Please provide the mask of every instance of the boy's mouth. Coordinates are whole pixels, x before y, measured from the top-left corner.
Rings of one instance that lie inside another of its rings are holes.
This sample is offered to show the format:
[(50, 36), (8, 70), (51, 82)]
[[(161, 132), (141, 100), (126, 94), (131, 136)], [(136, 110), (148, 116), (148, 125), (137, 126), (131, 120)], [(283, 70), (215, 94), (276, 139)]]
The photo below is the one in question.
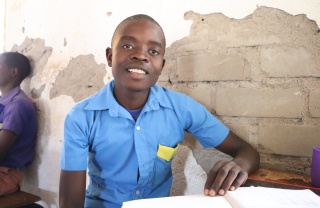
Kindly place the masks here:
[(147, 74), (144, 70), (140, 69), (128, 69), (127, 71), (131, 73), (142, 74)]

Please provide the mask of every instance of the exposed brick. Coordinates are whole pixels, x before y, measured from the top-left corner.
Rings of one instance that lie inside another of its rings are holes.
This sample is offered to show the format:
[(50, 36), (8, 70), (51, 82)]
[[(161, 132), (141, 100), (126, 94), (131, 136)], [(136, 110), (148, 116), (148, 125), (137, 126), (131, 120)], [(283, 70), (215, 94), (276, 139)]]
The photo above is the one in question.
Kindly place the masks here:
[(224, 36), (219, 37), (219, 41), (223, 41), (226, 42), (226, 46), (229, 47), (240, 47), (247, 46), (245, 47), (257, 46), (266, 45), (277, 44), (281, 43), (281, 41), (279, 37), (273, 35), (267, 36), (262, 36), (264, 35), (254, 37), (252, 38), (245, 38), (240, 36), (236, 37), (232, 36), (231, 37), (227, 36), (224, 35)]
[[(314, 91), (310, 91), (309, 98), (309, 112), (312, 118), (313, 117), (320, 117), (320, 90), (312, 90)], [(320, 140), (320, 137), (319, 138)]]
[(238, 55), (203, 55), (187, 56), (179, 57), (177, 60), (177, 65), (178, 81), (207, 81), (230, 80), (245, 80), (249, 79), (250, 67), (246, 66), (243, 58)]
[(299, 89), (295, 88), (289, 89), (266, 89), (232, 88), (217, 88), (216, 110), (218, 115), (234, 116), (255, 117), (272, 117), (295, 118), (299, 118), (301, 117), (303, 102), (302, 97), (302, 93)]
[(232, 125), (227, 125), (231, 131), (241, 138), (242, 139), (248, 142), (249, 142), (249, 130), (248, 126)]
[(170, 72), (175, 66), (175, 62), (170, 60), (167, 60), (162, 71), (160, 76), (159, 77), (158, 81), (168, 81), (170, 79), (169, 74), (170, 76)]
[(186, 44), (182, 45), (178, 48), (178, 52), (193, 51), (204, 50), (208, 48), (209, 42), (207, 41), (201, 41), (197, 42), (193, 42), (189, 44)]
[(263, 71), (271, 77), (300, 77), (305, 76), (320, 77), (320, 70), (317, 70), (316, 64), (307, 51), (301, 48), (299, 49), (291, 48), (287, 49), (282, 47), (283, 48), (276, 48), (262, 49), (260, 55), (261, 53), (261, 70)]
[(211, 111), (211, 89), (209, 88), (202, 89), (196, 88), (183, 88), (178, 91), (186, 94), (203, 105), (210, 111)]
[(285, 155), (298, 156), (304, 156), (311, 157), (312, 153), (313, 146), (319, 145), (319, 141), (320, 129), (319, 127), (303, 126), (295, 126), (291, 125), (287, 126), (265, 125), (267, 126), (259, 126), (259, 132), (258, 130), (259, 138), (258, 142), (260, 147), (260, 151), (264, 153), (268, 153)]

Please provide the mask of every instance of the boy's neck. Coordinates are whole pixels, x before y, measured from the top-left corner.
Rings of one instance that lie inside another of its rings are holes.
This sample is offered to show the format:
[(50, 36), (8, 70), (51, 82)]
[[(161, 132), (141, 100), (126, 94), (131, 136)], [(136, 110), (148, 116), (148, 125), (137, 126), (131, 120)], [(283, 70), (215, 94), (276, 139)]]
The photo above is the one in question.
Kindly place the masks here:
[(126, 109), (131, 110), (135, 110), (143, 108), (143, 107), (147, 101), (149, 93), (150, 92), (145, 93), (147, 92), (128, 93), (116, 93), (114, 90), (114, 96), (118, 103)]
[(0, 87), (0, 91), (2, 96), (6, 95), (8, 93), (15, 88), (21, 85), (19, 85), (13, 84), (15, 85), (11, 84), (11, 85), (1, 86)]

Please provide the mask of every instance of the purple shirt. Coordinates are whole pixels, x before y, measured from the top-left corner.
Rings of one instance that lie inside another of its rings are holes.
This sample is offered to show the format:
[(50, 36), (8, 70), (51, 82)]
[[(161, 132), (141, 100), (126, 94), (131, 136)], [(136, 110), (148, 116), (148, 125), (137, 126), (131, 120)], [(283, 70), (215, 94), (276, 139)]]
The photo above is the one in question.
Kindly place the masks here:
[(14, 133), (18, 136), (17, 137), (5, 156), (0, 162), (0, 166), (13, 167), (19, 167), (24, 166), (28, 164), (33, 160), (35, 147), (37, 124), (35, 107), (30, 99), (18, 86), (10, 91), (9, 93), (4, 96), (0, 97), (0, 131), (5, 129)]

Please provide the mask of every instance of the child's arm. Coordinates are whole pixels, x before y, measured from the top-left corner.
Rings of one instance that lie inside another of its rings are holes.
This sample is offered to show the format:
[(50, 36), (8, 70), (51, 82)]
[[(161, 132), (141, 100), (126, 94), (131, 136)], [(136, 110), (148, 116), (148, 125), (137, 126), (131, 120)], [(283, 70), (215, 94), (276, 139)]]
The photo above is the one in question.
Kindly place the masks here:
[(7, 152), (11, 146), (14, 142), (17, 136), (15, 133), (4, 129), (0, 131), (0, 161), (4, 158)]
[(216, 195), (223, 195), (229, 190), (235, 190), (247, 180), (249, 174), (258, 169), (260, 162), (260, 156), (258, 152), (248, 143), (241, 139), (230, 131), (230, 132), (224, 141), (220, 145), (215, 148), (220, 151), (225, 153), (235, 158), (231, 161), (220, 161), (216, 163), (209, 173), (207, 180), (205, 184), (205, 195), (215, 196)]
[(75, 208), (84, 207), (85, 192), (86, 184), (86, 171), (67, 171), (61, 170), (60, 178), (59, 197), (59, 207), (62, 208)]

